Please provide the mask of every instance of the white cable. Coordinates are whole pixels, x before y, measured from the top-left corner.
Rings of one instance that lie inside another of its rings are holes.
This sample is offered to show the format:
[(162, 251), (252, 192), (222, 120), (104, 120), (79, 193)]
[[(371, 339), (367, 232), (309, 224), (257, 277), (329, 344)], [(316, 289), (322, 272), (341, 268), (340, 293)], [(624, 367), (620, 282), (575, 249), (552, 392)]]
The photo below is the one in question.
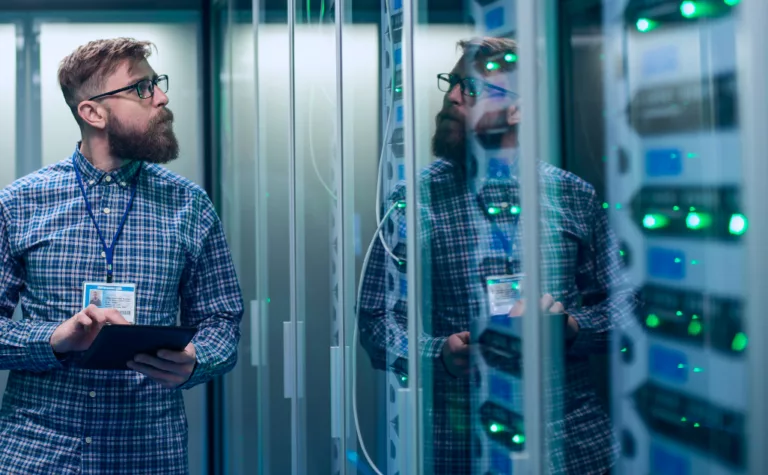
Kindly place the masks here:
[[(353, 416), (357, 435), (362, 452), (368, 463), (377, 475), (384, 475), (379, 470), (367, 452), (360, 428), (357, 406), (356, 375), (357, 367), (358, 323), (356, 320), (353, 331), (352, 352), (352, 396)], [(377, 230), (368, 247), (362, 266), (360, 278), (357, 291), (355, 312), (356, 316), (359, 315), (361, 302), (363, 285), (368, 263), (375, 243), (380, 232), (389, 215), (400, 205), (400, 202), (395, 202), (389, 209), (380, 223)]]

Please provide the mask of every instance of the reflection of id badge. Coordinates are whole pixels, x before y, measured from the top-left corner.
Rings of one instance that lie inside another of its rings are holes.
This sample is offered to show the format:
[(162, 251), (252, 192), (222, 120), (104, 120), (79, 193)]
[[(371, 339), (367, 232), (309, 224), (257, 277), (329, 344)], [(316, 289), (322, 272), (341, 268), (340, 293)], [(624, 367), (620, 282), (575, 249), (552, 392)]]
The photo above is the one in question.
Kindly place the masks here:
[(131, 284), (90, 283), (85, 282), (83, 292), (83, 309), (93, 304), (100, 308), (115, 309), (130, 323), (134, 323), (135, 319), (136, 285)]
[(490, 317), (501, 316), (508, 316), (517, 301), (522, 298), (522, 281), (525, 274), (514, 274), (516, 275), (492, 276), (486, 278), (487, 289)]

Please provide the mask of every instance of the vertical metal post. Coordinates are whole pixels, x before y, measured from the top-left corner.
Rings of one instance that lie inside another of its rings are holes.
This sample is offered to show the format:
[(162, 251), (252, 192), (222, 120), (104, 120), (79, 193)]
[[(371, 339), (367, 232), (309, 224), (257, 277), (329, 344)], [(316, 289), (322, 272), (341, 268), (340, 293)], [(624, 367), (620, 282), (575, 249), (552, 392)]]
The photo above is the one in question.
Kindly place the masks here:
[(419, 335), (421, 334), (423, 297), (422, 292), (422, 255), (420, 241), (421, 224), (419, 219), (420, 199), (415, 138), (415, 126), (414, 35), (415, 16), (414, 3), (419, 0), (404, 0), (403, 5), (402, 63), (403, 111), (406, 189), (407, 266), (408, 370), (409, 385), (408, 398), (411, 418), (402, 421), (409, 440), (411, 451), (408, 457), (408, 474), (421, 475), (421, 414), (420, 399), (421, 376), (420, 372), (421, 354), (419, 343)]
[(741, 32), (738, 38), (738, 64), (740, 122), (743, 136), (744, 190), (745, 213), (749, 220), (749, 227), (745, 236), (747, 282), (746, 297), (747, 332), (749, 343), (747, 354), (749, 375), (748, 440), (748, 473), (755, 474), (768, 473), (768, 453), (765, 449), (765, 428), (768, 424), (768, 381), (766, 377), (764, 364), (768, 359), (768, 322), (765, 318), (765, 310), (768, 306), (768, 295), (765, 291), (765, 283), (768, 279), (768, 255), (763, 241), (768, 234), (768, 216), (765, 212), (765, 204), (768, 200), (764, 181), (768, 176), (768, 162), (765, 158), (765, 153), (768, 148), (768, 135), (764, 132), (768, 123), (768, 89), (764, 88), (768, 76), (768, 59), (764, 46), (768, 41), (768, 31), (765, 27), (768, 16), (768, 2), (757, 0), (741, 2), (737, 31)]
[[(297, 186), (296, 139), (296, 109), (295, 96), (296, 92), (295, 79), (295, 27), (296, 21), (295, 0), (287, 0), (289, 44), (289, 139), (288, 143), (289, 173), (289, 255), (290, 315), (292, 348), (296, 349), (296, 331), (298, 319), (298, 257), (297, 234)], [(292, 456), (291, 471), (292, 475), (298, 475), (299, 457), (299, 403), (296, 391), (298, 384), (298, 372), (295, 367), (292, 376), (294, 380), (291, 402), (291, 452)]]
[(31, 15), (24, 15), (22, 20), (16, 23), (17, 67), (16, 71), (17, 77), (16, 84), (17, 90), (16, 113), (17, 122), (16, 133), (16, 176), (21, 177), (38, 170), (42, 164), (42, 134), (41, 115), (42, 111), (41, 96), (40, 63), (39, 26)]
[(546, 350), (543, 346), (543, 328), (540, 309), (538, 304), (540, 293), (540, 264), (539, 185), (537, 162), (540, 152), (537, 128), (541, 122), (537, 64), (538, 25), (536, 11), (536, 0), (517, 0), (518, 38), (521, 50), (519, 65), (521, 95), (524, 101), (525, 119), (521, 124), (520, 131), (521, 152), (520, 163), (521, 201), (523, 230), (523, 265), (526, 275), (525, 292), (528, 303), (523, 321), (523, 360), (524, 418), (527, 452), (531, 475), (541, 475), (545, 473), (546, 466), (544, 454), (544, 419), (543, 362)]
[[(344, 143), (343, 94), (343, 28), (345, 9), (345, 0), (335, 0), (336, 74), (336, 149), (340, 172), (336, 192), (336, 207), (339, 220), (337, 229), (338, 243), (338, 249), (341, 265), (337, 268), (339, 286), (338, 291), (338, 300), (341, 311), (341, 316), (338, 320), (338, 352), (341, 366), (345, 369), (338, 372), (339, 396), (338, 401), (332, 401), (331, 404), (338, 404), (339, 421), (341, 430), (339, 443), (340, 457), (339, 474), (344, 475), (346, 471), (347, 435), (347, 387), (346, 368), (347, 356), (346, 319), (352, 317), (350, 310), (354, 313), (354, 309), (349, 306), (349, 279), (351, 279), (354, 287), (355, 274), (354, 269), (354, 253), (351, 257), (348, 249), (347, 230), (350, 226), (350, 212), (354, 206), (354, 198), (350, 192), (353, 177), (349, 177), (345, 165)], [(351, 273), (349, 271), (350, 257), (352, 261)]]

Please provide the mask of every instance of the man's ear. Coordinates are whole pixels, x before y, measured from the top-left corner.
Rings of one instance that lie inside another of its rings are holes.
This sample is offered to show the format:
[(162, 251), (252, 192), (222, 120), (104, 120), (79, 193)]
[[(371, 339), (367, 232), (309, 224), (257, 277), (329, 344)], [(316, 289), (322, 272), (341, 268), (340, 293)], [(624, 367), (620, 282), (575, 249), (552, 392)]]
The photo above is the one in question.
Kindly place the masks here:
[(78, 104), (77, 109), (78, 115), (84, 123), (96, 129), (104, 129), (106, 126), (107, 116), (107, 112), (105, 107), (95, 101), (83, 101)]

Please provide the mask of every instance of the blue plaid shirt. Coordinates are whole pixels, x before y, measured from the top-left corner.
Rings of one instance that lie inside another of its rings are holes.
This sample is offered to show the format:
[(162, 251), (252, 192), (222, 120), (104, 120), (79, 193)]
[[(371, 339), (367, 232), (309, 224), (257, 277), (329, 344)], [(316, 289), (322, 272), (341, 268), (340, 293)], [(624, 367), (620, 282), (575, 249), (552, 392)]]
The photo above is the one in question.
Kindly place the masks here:
[[(102, 245), (87, 211), (70, 158), (19, 180), (0, 193), (0, 252), (4, 261), (0, 272), (0, 332), (0, 369), (11, 369), (0, 415), (0, 471), (4, 474), (187, 474), (187, 425), (181, 390), (167, 390), (143, 375), (133, 371), (84, 370), (78, 367), (78, 353), (57, 360), (49, 343), (55, 327), (81, 310), (83, 281), (103, 282), (107, 275)], [(95, 168), (76, 150), (73, 158), (82, 173), (88, 196), (106, 240), (110, 243), (129, 201), (132, 179), (138, 179), (137, 195), (114, 252), (114, 282), (137, 284), (135, 324), (175, 325), (180, 314), (181, 323), (199, 329), (193, 340), (197, 356), (195, 371), (182, 388), (191, 388), (231, 369), (236, 363), (243, 303), (236, 275), (220, 221), (203, 189), (160, 166), (133, 162), (109, 174)], [(14, 322), (11, 318), (20, 300), (24, 320)]]
[[(432, 381), (431, 401), (425, 401), (425, 425), (431, 428), (425, 464), (436, 474), (477, 474), (479, 452), (472, 450), (472, 427), (479, 426), (477, 414), (473, 414), (471, 379), (449, 376), (440, 360), (442, 348), (449, 335), (477, 328), (478, 319), (488, 318), (485, 277), (521, 273), (524, 251), (520, 242), (524, 223), (508, 211), (491, 218), (481, 210), (502, 203), (519, 207), (520, 185), (512, 169), (506, 178), (486, 180), (476, 193), (470, 190), (465, 179), (449, 161), (437, 160), (420, 175), (422, 245), (429, 260), (428, 280), (431, 296), (418, 347)], [(606, 353), (611, 332), (630, 323), (637, 301), (622, 272), (618, 246), (592, 186), (570, 173), (540, 162), (541, 242), (542, 293), (550, 293), (581, 326), (577, 338), (567, 346), (562, 397), (555, 399), (564, 419), (551, 422), (546, 430), (557, 449), (548, 455), (552, 473), (579, 475), (603, 475), (613, 464), (619, 448), (608, 418), (599, 401), (590, 374), (589, 355)], [(392, 298), (393, 283), (386, 278), (389, 256), (377, 239), (365, 274), (359, 320), (361, 341), (376, 368), (384, 369), (408, 357), (406, 302)], [(387, 228), (405, 236), (405, 208), (399, 207), (391, 214), (395, 225)], [(405, 199), (404, 186), (394, 192), (392, 202)], [(507, 405), (520, 406), (521, 394), (513, 394)], [(499, 238), (510, 245), (500, 245)], [(475, 343), (479, 335), (471, 334)]]

